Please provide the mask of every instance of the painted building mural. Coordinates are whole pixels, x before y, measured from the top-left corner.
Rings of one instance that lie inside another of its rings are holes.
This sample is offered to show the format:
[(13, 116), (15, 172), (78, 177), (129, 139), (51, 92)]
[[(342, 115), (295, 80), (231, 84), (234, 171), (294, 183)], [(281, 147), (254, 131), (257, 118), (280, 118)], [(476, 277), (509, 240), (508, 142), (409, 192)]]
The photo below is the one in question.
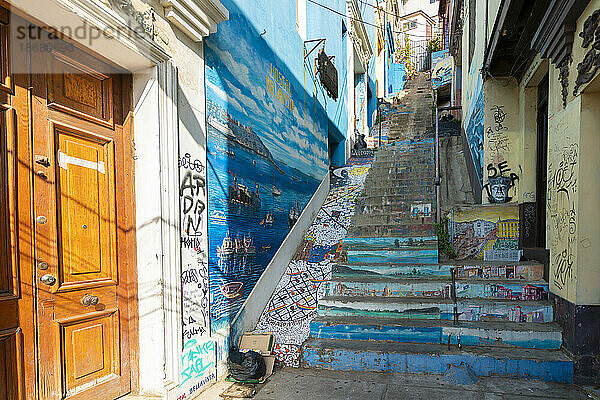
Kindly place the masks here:
[(302, 85), (294, 81), (292, 74), (245, 18), (230, 9), (230, 19), (205, 41), (207, 116), (207, 160), (209, 201), (208, 210), (210, 295), (211, 299), (210, 319), (212, 331), (222, 329), (231, 322), (314, 192), (327, 170), (327, 120), (322, 109), (316, 106), (304, 107)]
[(520, 261), (521, 252), (518, 248), (519, 226), (519, 214), (518, 205), (510, 205), (494, 205), (479, 207), (470, 207), (463, 209), (459, 208), (452, 211), (450, 215), (449, 228), (452, 244), (458, 259), (465, 259), (469, 258), (482, 259), (490, 261)]

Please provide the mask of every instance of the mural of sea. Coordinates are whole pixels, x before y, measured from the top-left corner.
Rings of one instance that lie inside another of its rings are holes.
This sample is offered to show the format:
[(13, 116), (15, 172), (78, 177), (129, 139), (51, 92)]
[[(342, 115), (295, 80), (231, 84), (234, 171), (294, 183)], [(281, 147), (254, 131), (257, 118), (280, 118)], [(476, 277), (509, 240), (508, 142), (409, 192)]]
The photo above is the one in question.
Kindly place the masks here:
[(327, 169), (326, 119), (322, 110), (316, 115), (303, 116), (302, 108), (295, 107), (295, 99), (302, 99), (302, 88), (293, 82), (292, 75), (242, 16), (230, 13), (230, 20), (219, 27), (218, 33), (205, 41), (207, 134), (209, 262), (211, 331), (219, 330), (231, 322), (318, 186)]

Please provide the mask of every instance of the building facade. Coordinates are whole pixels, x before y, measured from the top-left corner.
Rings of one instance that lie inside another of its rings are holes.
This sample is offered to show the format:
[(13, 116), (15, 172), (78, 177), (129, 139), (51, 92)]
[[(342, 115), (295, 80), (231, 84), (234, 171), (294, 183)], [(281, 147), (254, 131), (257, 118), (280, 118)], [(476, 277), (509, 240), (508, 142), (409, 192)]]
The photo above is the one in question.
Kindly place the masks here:
[(557, 319), (563, 328), (564, 347), (574, 356), (576, 377), (582, 381), (594, 381), (598, 375), (598, 317), (600, 302), (597, 231), (599, 216), (596, 208), (598, 193), (593, 174), (598, 168), (598, 137), (596, 131), (599, 102), (595, 42), (599, 24), (600, 2), (594, 1), (548, 2), (535, 1), (517, 5), (498, 1), (454, 0), (449, 8), (451, 25), (447, 39), (457, 65), (455, 80), (462, 80), (462, 127), (467, 141), (472, 183), (482, 203), (518, 203), (520, 211), (519, 243), (526, 257), (545, 262)]

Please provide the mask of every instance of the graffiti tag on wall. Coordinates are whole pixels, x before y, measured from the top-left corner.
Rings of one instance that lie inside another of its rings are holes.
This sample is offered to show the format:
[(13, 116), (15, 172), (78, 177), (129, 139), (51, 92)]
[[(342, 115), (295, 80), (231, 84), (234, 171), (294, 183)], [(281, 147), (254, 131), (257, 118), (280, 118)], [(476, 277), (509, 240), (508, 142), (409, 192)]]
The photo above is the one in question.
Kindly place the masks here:
[(493, 126), (489, 126), (486, 131), (487, 145), (492, 160), (499, 162), (504, 159), (504, 154), (510, 152), (510, 141), (507, 134), (508, 128), (505, 124), (506, 119), (508, 115), (504, 110), (504, 105), (495, 105), (489, 109), (492, 113), (494, 122)]
[(180, 387), (190, 380), (195, 381), (199, 379), (214, 376), (216, 366), (215, 361), (215, 341), (211, 339), (199, 341), (195, 339), (191, 339), (185, 342), (181, 359), (181, 375), (182, 379)]
[(486, 169), (488, 173), (487, 177), (488, 181), (484, 186), (490, 202), (493, 203), (504, 203), (509, 202), (512, 198), (509, 194), (509, 190), (514, 187), (515, 183), (519, 178), (517, 174), (511, 171), (507, 161), (503, 161), (495, 165), (492, 163), (488, 164)]
[(209, 283), (208, 268), (203, 239), (204, 223), (206, 216), (206, 183), (204, 175), (204, 164), (198, 159), (192, 159), (191, 154), (187, 153), (179, 159), (180, 181), (180, 200), (181, 254), (182, 266), (181, 277), (183, 304), (183, 314), (182, 319), (184, 340), (205, 336), (209, 336)]
[(573, 268), (575, 261), (575, 255), (577, 224), (576, 194), (578, 189), (577, 177), (579, 157), (579, 147), (576, 142), (563, 147), (559, 154), (559, 163), (550, 163), (548, 167), (548, 198), (549, 218), (551, 222), (551, 228), (554, 232), (553, 239), (553, 246), (556, 250), (552, 256), (553, 268), (553, 282), (561, 291), (573, 277)]

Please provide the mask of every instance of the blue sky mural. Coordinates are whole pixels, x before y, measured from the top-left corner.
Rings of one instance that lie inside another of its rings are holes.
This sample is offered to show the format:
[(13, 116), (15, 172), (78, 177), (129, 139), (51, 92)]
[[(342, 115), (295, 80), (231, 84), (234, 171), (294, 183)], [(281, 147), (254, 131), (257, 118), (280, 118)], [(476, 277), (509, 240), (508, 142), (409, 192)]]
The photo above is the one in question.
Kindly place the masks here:
[[(314, 100), (310, 93), (305, 94), (301, 83), (295, 81), (291, 72), (244, 16), (230, 9), (230, 20), (220, 25), (217, 33), (205, 40), (207, 116), (207, 151), (209, 203), (209, 263), (212, 330), (219, 330), (232, 320), (321, 181), (328, 168), (327, 139), (327, 118), (322, 108), (314, 105)], [(294, 29), (288, 40), (297, 40), (300, 49), (301, 42)]]

